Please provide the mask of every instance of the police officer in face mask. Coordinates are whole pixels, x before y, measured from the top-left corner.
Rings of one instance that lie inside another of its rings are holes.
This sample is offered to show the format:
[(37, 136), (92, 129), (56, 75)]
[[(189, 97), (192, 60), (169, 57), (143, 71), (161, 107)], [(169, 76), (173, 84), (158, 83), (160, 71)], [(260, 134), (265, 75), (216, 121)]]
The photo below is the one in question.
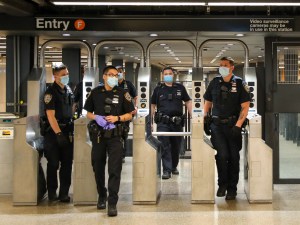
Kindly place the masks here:
[[(178, 83), (173, 83), (174, 75), (172, 67), (167, 67), (162, 70), (164, 83), (162, 83), (154, 89), (153, 94), (151, 98), (151, 112), (152, 120), (157, 123), (157, 132), (182, 132), (184, 123), (183, 110), (183, 102), (185, 102), (187, 108), (190, 115), (192, 115), (192, 105), (191, 100), (184, 86)], [(171, 177), (171, 173), (175, 175), (179, 174), (177, 167), (179, 160), (179, 154), (181, 145), (182, 137), (174, 136), (159, 136), (158, 138), (163, 144), (161, 155), (163, 168), (163, 172), (162, 179), (168, 179)]]
[(204, 95), (205, 102), (204, 107), (204, 123), (208, 122), (207, 117), (209, 112), (212, 111), (212, 122), (209, 126), (203, 125), (206, 127), (205, 131), (209, 136), (211, 132), (211, 141), (217, 152), (215, 157), (218, 173), (218, 183), (219, 187), (217, 193), (218, 198), (226, 195), (226, 200), (235, 200), (237, 193), (237, 186), (239, 178), (239, 163), (240, 157), (239, 152), (242, 147), (242, 140), (241, 129), (248, 113), (250, 102), (250, 97), (248, 88), (245, 82), (240, 78), (234, 75), (233, 76), (234, 63), (233, 59), (229, 57), (223, 57), (220, 61), (220, 65), (219, 70), (220, 76), (215, 77), (210, 83)]
[[(122, 165), (123, 146), (122, 145), (122, 137), (126, 131), (123, 126), (124, 122), (131, 120), (132, 116), (131, 113), (134, 109), (129, 93), (117, 86), (118, 82), (118, 72), (116, 68), (112, 66), (104, 67), (103, 74), (104, 86), (99, 86), (92, 90), (90, 95), (87, 99), (84, 108), (87, 112), (87, 117), (92, 120), (89, 125), (90, 136), (92, 143), (92, 164), (95, 175), (96, 183), (97, 184), (98, 198), (97, 209), (106, 209), (106, 201), (108, 201), (108, 216), (117, 216), (117, 210), (116, 205), (118, 201), (118, 193), (120, 184)], [(108, 157), (108, 172), (109, 176), (108, 183), (108, 199), (107, 196), (107, 190), (105, 186), (105, 167), (107, 155)]]
[[(133, 103), (135, 107), (135, 109), (132, 113), (132, 115), (135, 115), (137, 111), (137, 92), (135, 87), (131, 81), (125, 80), (125, 73), (122, 66), (116, 66), (116, 67), (118, 71), (118, 86), (122, 88), (129, 93), (132, 99), (133, 99)], [(127, 137), (123, 137), (124, 143), (123, 159), (122, 161), (124, 164), (125, 160), (125, 157), (127, 149), (126, 150), (127, 142), (127, 138), (129, 137), (125, 136)], [(125, 125), (128, 127), (128, 131), (130, 126), (130, 121), (128, 121), (123, 125)]]
[[(48, 197), (49, 201), (54, 201), (59, 200), (62, 202), (70, 202), (70, 197), (68, 196), (69, 188), (71, 184), (71, 176), (73, 157), (73, 123), (72, 119), (73, 115), (72, 108), (74, 96), (69, 86), (67, 85), (69, 81), (69, 73), (67, 68), (63, 63), (53, 69), (53, 73), (55, 81), (52, 85), (47, 88), (44, 97), (44, 106), (48, 122), (51, 126), (46, 129), (44, 142), (45, 150), (45, 156), (47, 159), (47, 179)], [(56, 191), (58, 187), (57, 174), (59, 168), (59, 176), (60, 182), (59, 196), (57, 197)]]

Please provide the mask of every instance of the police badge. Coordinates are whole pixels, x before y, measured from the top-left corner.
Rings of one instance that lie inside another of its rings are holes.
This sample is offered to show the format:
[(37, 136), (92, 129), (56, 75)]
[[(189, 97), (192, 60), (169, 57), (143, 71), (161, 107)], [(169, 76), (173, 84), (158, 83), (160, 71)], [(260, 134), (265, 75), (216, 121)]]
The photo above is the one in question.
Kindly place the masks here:
[(44, 97), (44, 102), (47, 104), (51, 101), (52, 97), (52, 95), (50, 94), (46, 94)]
[(243, 84), (244, 88), (246, 91), (246, 92), (250, 93), (249, 87), (245, 81)]
[(127, 91), (124, 96), (127, 101), (131, 102), (131, 97), (129, 93)]

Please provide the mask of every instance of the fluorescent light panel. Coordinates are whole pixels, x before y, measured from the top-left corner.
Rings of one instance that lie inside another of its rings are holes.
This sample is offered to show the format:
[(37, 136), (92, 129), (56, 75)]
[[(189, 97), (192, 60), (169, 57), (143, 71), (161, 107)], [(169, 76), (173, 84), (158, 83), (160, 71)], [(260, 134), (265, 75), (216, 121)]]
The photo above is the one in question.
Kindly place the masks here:
[(153, 2), (127, 1), (129, 2), (121, 1), (120, 2), (114, 1), (109, 1), (105, 2), (95, 1), (94, 2), (88, 1), (53, 1), (53, 4), (61, 6), (116, 6), (169, 6), (206, 6), (204, 5), (213, 6), (300, 6), (300, 3), (294, 2), (208, 2), (207, 4), (204, 2), (188, 2), (184, 1), (178, 2), (161, 2), (159, 1)]
[(154, 2), (141, 2), (137, 1), (125, 2), (108, 2), (110, 1), (104, 2), (89, 2), (79, 1), (69, 2), (53, 1), (53, 4), (57, 5), (66, 6), (71, 6), (69, 5), (76, 6), (109, 6), (107, 5), (114, 6), (160, 6), (204, 6), (205, 4), (205, 2), (158, 2), (160, 1)]
[(242, 2), (210, 2), (209, 1), (208, 6), (300, 6), (300, 3), (292, 2)]

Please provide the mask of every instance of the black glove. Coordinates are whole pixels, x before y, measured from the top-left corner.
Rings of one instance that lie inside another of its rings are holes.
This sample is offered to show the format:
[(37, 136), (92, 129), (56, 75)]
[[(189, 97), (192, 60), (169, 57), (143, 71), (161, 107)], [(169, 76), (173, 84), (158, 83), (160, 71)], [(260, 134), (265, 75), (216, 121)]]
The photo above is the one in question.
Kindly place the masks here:
[(237, 138), (241, 137), (241, 128), (237, 126), (233, 126), (235, 127), (232, 127), (231, 132), (231, 134), (233, 138)]
[(64, 135), (62, 132), (58, 132), (56, 135), (57, 141), (60, 148), (67, 148), (70, 142), (69, 141)]
[(211, 120), (210, 122), (211, 118), (208, 116), (204, 116), (204, 130), (206, 134), (207, 135), (211, 135), (211, 131), (210, 126)]

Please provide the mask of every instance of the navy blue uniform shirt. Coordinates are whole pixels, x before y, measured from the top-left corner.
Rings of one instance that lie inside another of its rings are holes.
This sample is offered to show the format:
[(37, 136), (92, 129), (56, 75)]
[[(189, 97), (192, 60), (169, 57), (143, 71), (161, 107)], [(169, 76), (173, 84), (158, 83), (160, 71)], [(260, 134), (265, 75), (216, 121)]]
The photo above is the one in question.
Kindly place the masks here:
[(130, 96), (133, 98), (135, 98), (137, 96), (137, 92), (135, 87), (132, 82), (131, 82), (127, 80), (124, 80), (120, 83), (118, 83), (118, 87), (120, 87), (124, 89), (125, 91), (129, 92)]
[(246, 83), (239, 77), (233, 75), (229, 82), (224, 82), (222, 76), (217, 76), (210, 82), (208, 87), (204, 95), (204, 99), (209, 101), (213, 103), (212, 111), (212, 115), (222, 117), (239, 116), (241, 108), (242, 103), (250, 101), (250, 96), (248, 87)]
[(131, 97), (128, 92), (127, 92), (123, 89), (117, 86), (114, 87), (111, 91), (107, 91), (104, 86), (98, 86), (91, 91), (91, 93), (87, 99), (83, 108), (87, 111), (95, 114), (104, 116), (107, 115), (104, 108), (107, 104), (105, 100), (108, 98), (111, 99), (111, 111), (109, 115), (117, 116), (132, 112), (135, 109), (133, 103), (132, 105)]
[(155, 88), (151, 98), (151, 104), (153, 104), (157, 105), (157, 111), (162, 113), (171, 117), (176, 116), (182, 116), (183, 114), (183, 101), (185, 102), (191, 100), (184, 86), (178, 83), (173, 83), (171, 87), (164, 85), (166, 84), (161, 84)]
[(73, 116), (72, 107), (74, 100), (74, 96), (72, 92), (70, 87), (66, 84), (63, 89), (55, 82), (49, 86), (46, 91), (44, 97), (44, 109), (47, 110), (55, 110), (55, 116), (58, 121), (62, 122), (71, 120)]

